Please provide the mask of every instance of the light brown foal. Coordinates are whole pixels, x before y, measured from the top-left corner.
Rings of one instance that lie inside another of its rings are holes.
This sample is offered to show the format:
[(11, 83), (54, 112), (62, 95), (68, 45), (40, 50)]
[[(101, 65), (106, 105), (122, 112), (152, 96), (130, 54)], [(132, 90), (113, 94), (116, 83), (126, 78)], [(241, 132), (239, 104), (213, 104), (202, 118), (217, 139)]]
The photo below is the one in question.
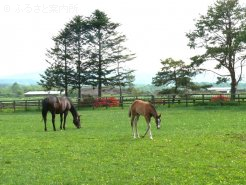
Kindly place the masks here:
[(129, 117), (131, 117), (131, 124), (133, 137), (136, 138), (136, 135), (139, 139), (139, 135), (137, 127), (137, 123), (139, 119), (140, 115), (144, 116), (147, 124), (147, 129), (143, 137), (149, 132), (150, 139), (153, 139), (151, 131), (151, 125), (150, 120), (151, 122), (151, 117), (154, 117), (156, 123), (157, 129), (160, 129), (161, 118), (161, 114), (159, 115), (158, 115), (156, 110), (152, 104), (151, 103), (140, 100), (135, 100), (130, 107), (129, 112)]

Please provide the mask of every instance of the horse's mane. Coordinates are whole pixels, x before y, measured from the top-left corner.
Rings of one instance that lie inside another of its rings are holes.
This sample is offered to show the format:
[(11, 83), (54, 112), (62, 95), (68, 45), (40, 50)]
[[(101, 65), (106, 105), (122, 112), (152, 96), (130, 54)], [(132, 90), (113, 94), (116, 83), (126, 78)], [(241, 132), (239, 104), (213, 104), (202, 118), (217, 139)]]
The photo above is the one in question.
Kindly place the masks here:
[(64, 96), (70, 103), (72, 106), (72, 102), (70, 98), (66, 96)]
[(149, 102), (150, 107), (152, 108), (154, 112), (152, 112), (153, 116), (156, 116), (157, 114), (157, 112), (155, 106), (151, 103)]
[(73, 115), (74, 116), (78, 116), (78, 115), (77, 111), (70, 98), (69, 98), (65, 96), (68, 101), (69, 101), (71, 108), (70, 110)]

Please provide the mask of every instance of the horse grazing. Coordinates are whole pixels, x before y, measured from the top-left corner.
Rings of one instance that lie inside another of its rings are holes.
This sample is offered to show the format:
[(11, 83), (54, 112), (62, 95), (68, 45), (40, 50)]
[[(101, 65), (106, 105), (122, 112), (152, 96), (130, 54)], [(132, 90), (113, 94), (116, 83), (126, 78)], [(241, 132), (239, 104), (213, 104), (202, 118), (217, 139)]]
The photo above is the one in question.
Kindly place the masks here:
[(136, 134), (139, 139), (138, 129), (137, 128), (137, 123), (139, 119), (140, 115), (144, 116), (147, 124), (147, 129), (143, 137), (149, 132), (150, 139), (153, 139), (151, 131), (151, 127), (150, 120), (151, 122), (151, 117), (154, 117), (156, 123), (157, 129), (160, 129), (161, 115), (162, 114), (158, 115), (156, 110), (152, 104), (151, 103), (140, 100), (135, 100), (132, 104), (129, 110), (129, 117), (131, 117), (131, 124), (133, 137), (136, 138)]
[[(42, 102), (42, 115), (44, 122), (45, 127), (44, 130), (47, 131), (46, 123), (47, 119), (47, 112), (50, 111), (52, 115), (52, 118), (53, 130), (56, 131), (55, 124), (55, 114), (60, 114), (60, 128), (62, 131), (62, 127), (65, 131), (66, 116), (67, 117), (68, 112), (69, 110), (72, 114), (73, 118), (73, 122), (76, 127), (78, 128), (82, 127), (80, 125), (80, 114), (79, 116), (74, 106), (71, 101), (71, 100), (64, 96), (64, 97), (47, 96)], [(63, 122), (63, 128), (62, 126), (62, 121)]]

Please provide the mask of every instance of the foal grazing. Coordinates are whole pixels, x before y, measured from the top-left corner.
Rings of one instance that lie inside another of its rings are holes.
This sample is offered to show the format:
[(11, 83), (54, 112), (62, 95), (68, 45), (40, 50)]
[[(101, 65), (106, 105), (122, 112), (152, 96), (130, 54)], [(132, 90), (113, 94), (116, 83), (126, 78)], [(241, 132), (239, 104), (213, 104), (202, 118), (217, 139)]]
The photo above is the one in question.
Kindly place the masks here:
[(160, 129), (160, 125), (161, 119), (160, 120), (161, 115), (162, 114), (158, 115), (155, 108), (154, 107), (151, 103), (140, 100), (135, 100), (132, 104), (129, 110), (129, 117), (131, 117), (131, 124), (133, 137), (136, 138), (136, 134), (138, 138), (139, 136), (137, 126), (137, 122), (139, 119), (140, 115), (144, 116), (147, 124), (147, 129), (143, 137), (145, 137), (145, 136), (149, 130), (149, 132), (150, 139), (153, 139), (151, 131), (151, 127), (150, 120), (151, 122), (151, 117), (154, 117), (156, 123), (157, 129)]
[[(73, 117), (73, 122), (76, 127), (78, 128), (82, 127), (80, 125), (80, 114), (79, 116), (74, 106), (70, 100), (66, 97), (61, 97), (49, 96), (42, 101), (42, 115), (44, 122), (45, 127), (44, 130), (47, 131), (46, 123), (47, 119), (47, 112), (50, 111), (52, 115), (52, 120), (53, 128), (54, 132), (56, 130), (55, 125), (55, 114), (60, 114), (60, 129), (62, 129), (62, 127), (65, 131), (66, 116), (67, 118), (68, 111), (70, 111), (72, 113)], [(63, 123), (63, 128), (62, 125), (62, 121)]]

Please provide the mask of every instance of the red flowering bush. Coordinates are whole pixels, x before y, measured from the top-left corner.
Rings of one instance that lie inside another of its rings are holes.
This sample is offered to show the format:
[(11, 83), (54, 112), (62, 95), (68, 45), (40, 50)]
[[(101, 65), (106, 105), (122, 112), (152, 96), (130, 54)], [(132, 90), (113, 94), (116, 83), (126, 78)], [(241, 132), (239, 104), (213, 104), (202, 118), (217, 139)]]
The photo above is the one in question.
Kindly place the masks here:
[(211, 102), (226, 102), (230, 101), (230, 98), (226, 96), (222, 95), (215, 95), (217, 96), (213, 96), (211, 99)]
[(114, 97), (104, 97), (100, 98), (96, 98), (93, 104), (94, 107), (116, 107), (120, 105), (118, 104), (120, 104), (118, 99)]

